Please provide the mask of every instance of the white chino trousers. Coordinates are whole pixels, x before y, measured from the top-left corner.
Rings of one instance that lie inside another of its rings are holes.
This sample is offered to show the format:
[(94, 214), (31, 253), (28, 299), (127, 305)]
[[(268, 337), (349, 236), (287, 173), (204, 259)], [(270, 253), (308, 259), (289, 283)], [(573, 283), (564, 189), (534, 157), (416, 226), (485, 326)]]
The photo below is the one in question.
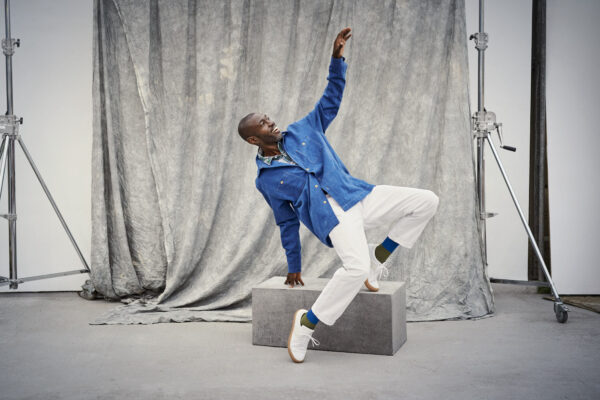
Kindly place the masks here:
[(428, 222), (436, 213), (439, 200), (438, 196), (430, 190), (386, 185), (376, 185), (366, 197), (345, 212), (329, 194), (325, 195), (340, 223), (328, 234), (343, 265), (336, 271), (311, 308), (318, 319), (327, 325), (333, 325), (345, 310), (364, 284), (369, 274), (371, 263), (365, 231), (382, 226), (388, 227), (388, 237), (403, 247), (411, 248), (421, 234)]

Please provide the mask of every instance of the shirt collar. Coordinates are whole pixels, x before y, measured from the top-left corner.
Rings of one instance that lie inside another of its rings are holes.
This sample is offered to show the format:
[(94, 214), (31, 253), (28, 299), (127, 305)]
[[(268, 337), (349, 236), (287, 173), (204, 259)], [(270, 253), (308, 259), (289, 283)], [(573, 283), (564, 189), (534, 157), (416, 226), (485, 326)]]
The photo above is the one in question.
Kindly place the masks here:
[(281, 154), (270, 156), (265, 157), (263, 154), (262, 150), (260, 147), (258, 148), (257, 157), (268, 165), (271, 165), (271, 162), (275, 159), (281, 158), (283, 155), (284, 151), (281, 145), (282, 141), (280, 141), (276, 143)]

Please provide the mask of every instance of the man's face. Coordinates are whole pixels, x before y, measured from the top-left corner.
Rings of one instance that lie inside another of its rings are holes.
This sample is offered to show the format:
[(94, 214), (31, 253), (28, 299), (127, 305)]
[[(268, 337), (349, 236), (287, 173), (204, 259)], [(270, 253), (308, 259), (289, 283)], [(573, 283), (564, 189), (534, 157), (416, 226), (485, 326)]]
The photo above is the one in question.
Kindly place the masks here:
[(251, 133), (247, 140), (251, 143), (257, 145), (266, 145), (278, 142), (282, 139), (282, 134), (280, 130), (276, 125), (266, 114), (255, 113), (249, 121), (248, 128)]

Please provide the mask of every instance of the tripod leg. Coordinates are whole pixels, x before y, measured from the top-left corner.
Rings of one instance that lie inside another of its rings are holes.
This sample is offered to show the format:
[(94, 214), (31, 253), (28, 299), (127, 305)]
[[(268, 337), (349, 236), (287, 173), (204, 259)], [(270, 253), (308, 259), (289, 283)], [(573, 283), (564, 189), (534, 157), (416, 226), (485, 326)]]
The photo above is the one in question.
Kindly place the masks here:
[(486, 138), (496, 160), (509, 191), (529, 238), (531, 244), (541, 264), (546, 277), (551, 287), (555, 302), (554, 308), (556, 315), (558, 321), (562, 323), (566, 322), (568, 309), (564, 305), (561, 300), (541, 254), (530, 229), (526, 221), (523, 213), (501, 162), (491, 139), (490, 134), (488, 134)]
[(4, 178), (6, 169), (6, 159), (8, 147), (7, 144), (8, 140), (8, 135), (5, 135), (2, 141), (2, 143), (0, 147), (0, 199), (2, 198), (2, 194)]
[(27, 150), (25, 145), (21, 137), (18, 137), (18, 141), (26, 156), (40, 183), (42, 187), (53, 207), (61, 223), (73, 245), (78, 255), (86, 270), (90, 271), (89, 267), (78, 246), (70, 231), (51, 194), (42, 178), (40, 173), (36, 167), (34, 163), (32, 158)]
[(477, 191), (479, 207), (479, 212), (478, 221), (480, 224), (483, 247), (482, 251), (483, 257), (483, 262), (486, 267), (488, 266), (487, 257), (487, 246), (486, 223), (486, 213), (487, 215), (485, 204), (485, 180), (484, 139), (478, 136), (477, 141)]

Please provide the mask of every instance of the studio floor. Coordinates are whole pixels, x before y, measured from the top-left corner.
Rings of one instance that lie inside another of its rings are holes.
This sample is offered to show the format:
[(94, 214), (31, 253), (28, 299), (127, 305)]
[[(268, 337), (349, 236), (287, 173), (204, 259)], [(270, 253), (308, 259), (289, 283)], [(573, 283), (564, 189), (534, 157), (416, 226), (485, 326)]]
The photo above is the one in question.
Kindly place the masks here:
[(493, 284), (497, 310), (495, 316), (479, 320), (409, 323), (407, 341), (393, 357), (309, 350), (304, 364), (293, 364), (284, 348), (253, 346), (251, 342), (251, 323), (178, 323), (122, 326), (88, 325), (91, 320), (118, 303), (82, 300), (76, 293), (4, 293), (0, 295), (0, 399), (369, 399), (570, 399), (600, 399), (600, 314), (572, 307), (567, 324), (556, 323), (551, 301), (544, 300), (532, 287)]

